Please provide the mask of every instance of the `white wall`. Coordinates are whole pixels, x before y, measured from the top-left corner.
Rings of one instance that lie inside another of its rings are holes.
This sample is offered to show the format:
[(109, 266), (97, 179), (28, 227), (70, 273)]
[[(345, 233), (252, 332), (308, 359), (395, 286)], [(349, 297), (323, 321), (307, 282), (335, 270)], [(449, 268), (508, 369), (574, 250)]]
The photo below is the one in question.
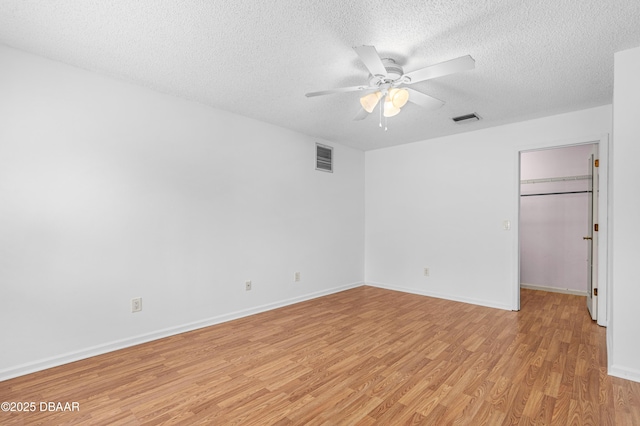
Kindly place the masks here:
[[(284, 129), (161, 94), (5, 48), (0, 48), (0, 255), (0, 380), (106, 351), (358, 285), (363, 282), (364, 200), (364, 153), (338, 145), (334, 145), (335, 173), (315, 171), (315, 140)], [(134, 297), (143, 297), (143, 311), (132, 315), (129, 304)], [(253, 291), (245, 292), (244, 280), (253, 280)], [(293, 274), (301, 271), (301, 283), (293, 283)]]
[(613, 224), (612, 247), (612, 293), (610, 297), (612, 314), (610, 326), (608, 331), (610, 374), (640, 381), (640, 319), (639, 310), (640, 292), (640, 277), (637, 267), (640, 256), (640, 169), (637, 162), (640, 157), (640, 122), (637, 115), (640, 110), (640, 47), (617, 53), (615, 57), (613, 117), (612, 179), (613, 183), (612, 195), (613, 199), (612, 214)]
[[(589, 224), (590, 196), (587, 192), (546, 195), (529, 195), (565, 192), (577, 192), (591, 190), (591, 180), (573, 180), (536, 183), (521, 183), (520, 216), (520, 283), (527, 286), (563, 290), (586, 294), (587, 290), (587, 257), (590, 246), (582, 237), (589, 234)], [(592, 144), (524, 152), (521, 156), (521, 179), (525, 181), (530, 180), (574, 176), (583, 176), (591, 174), (589, 158), (594, 148)]]
[[(507, 309), (517, 309), (519, 286), (517, 228), (519, 197), (519, 151), (540, 148), (597, 141), (611, 132), (611, 105), (595, 108), (384, 149), (366, 152), (366, 180), (365, 281), (369, 284)], [(505, 219), (511, 222), (511, 231), (502, 229)], [(423, 267), (430, 267), (430, 277), (423, 276)]]

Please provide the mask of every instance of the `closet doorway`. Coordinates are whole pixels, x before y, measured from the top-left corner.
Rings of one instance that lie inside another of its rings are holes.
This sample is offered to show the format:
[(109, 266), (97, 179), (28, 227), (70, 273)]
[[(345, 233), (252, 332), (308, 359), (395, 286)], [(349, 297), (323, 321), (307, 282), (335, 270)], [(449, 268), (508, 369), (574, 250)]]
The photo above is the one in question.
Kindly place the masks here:
[(598, 243), (597, 239), (598, 197), (598, 170), (595, 161), (598, 157), (598, 144), (585, 144), (532, 151), (520, 152), (520, 208), (519, 231), (520, 269), (520, 288), (575, 294), (585, 296), (587, 306), (593, 319), (597, 319)]

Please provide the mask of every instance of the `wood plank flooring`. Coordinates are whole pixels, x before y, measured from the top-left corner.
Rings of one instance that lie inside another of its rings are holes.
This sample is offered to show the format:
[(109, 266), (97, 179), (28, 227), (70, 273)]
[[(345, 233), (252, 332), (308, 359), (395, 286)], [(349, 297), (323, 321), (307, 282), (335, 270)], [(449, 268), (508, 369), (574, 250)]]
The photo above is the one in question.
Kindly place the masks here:
[(369, 287), (363, 287), (88, 359), (0, 383), (0, 402), (79, 402), (79, 412), (0, 412), (0, 424), (92, 424), (341, 425), (463, 424), (476, 425), (544, 424), (569, 425), (640, 425), (640, 384), (606, 375), (605, 329), (597, 326), (588, 316), (584, 297), (527, 290), (521, 292), (521, 312), (511, 312)]

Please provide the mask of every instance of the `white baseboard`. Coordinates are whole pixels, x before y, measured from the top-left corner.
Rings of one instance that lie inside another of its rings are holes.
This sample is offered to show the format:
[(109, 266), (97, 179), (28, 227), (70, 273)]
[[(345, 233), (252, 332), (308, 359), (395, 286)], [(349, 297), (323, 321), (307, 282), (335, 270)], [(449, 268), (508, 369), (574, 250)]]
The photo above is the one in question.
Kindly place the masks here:
[(366, 282), (366, 285), (385, 289), (426, 296), (442, 299), (465, 303), (483, 306), (493, 308), (512, 311), (512, 306), (500, 304), (490, 301), (471, 298), (467, 298), (440, 293), (418, 289), (403, 287), (384, 283), (370, 282)]
[(553, 287), (543, 286), (538, 285), (534, 284), (521, 283), (520, 286), (522, 288), (534, 290), (539, 290), (543, 291), (560, 293), (565, 294), (569, 294), (581, 296), (587, 296), (587, 292), (585, 291), (574, 290), (570, 289)]
[(640, 371), (638, 370), (622, 367), (617, 365), (613, 365), (609, 367), (608, 372), (609, 375), (629, 380), (640, 383)]
[(339, 286), (329, 289), (275, 302), (198, 321), (164, 329), (83, 349), (52, 357), (11, 367), (0, 371), (0, 382), (6, 380), (54, 367), (114, 351), (194, 330), (218, 324), (294, 304), (354, 288), (362, 286), (364, 282), (358, 282)]

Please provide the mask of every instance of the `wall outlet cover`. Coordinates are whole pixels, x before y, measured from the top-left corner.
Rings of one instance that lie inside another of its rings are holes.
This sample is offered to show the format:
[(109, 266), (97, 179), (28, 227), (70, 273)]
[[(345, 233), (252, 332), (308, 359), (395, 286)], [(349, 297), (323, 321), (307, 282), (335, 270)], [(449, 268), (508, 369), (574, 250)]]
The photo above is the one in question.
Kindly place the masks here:
[(131, 311), (132, 313), (139, 312), (142, 310), (142, 298), (133, 298), (131, 301)]

